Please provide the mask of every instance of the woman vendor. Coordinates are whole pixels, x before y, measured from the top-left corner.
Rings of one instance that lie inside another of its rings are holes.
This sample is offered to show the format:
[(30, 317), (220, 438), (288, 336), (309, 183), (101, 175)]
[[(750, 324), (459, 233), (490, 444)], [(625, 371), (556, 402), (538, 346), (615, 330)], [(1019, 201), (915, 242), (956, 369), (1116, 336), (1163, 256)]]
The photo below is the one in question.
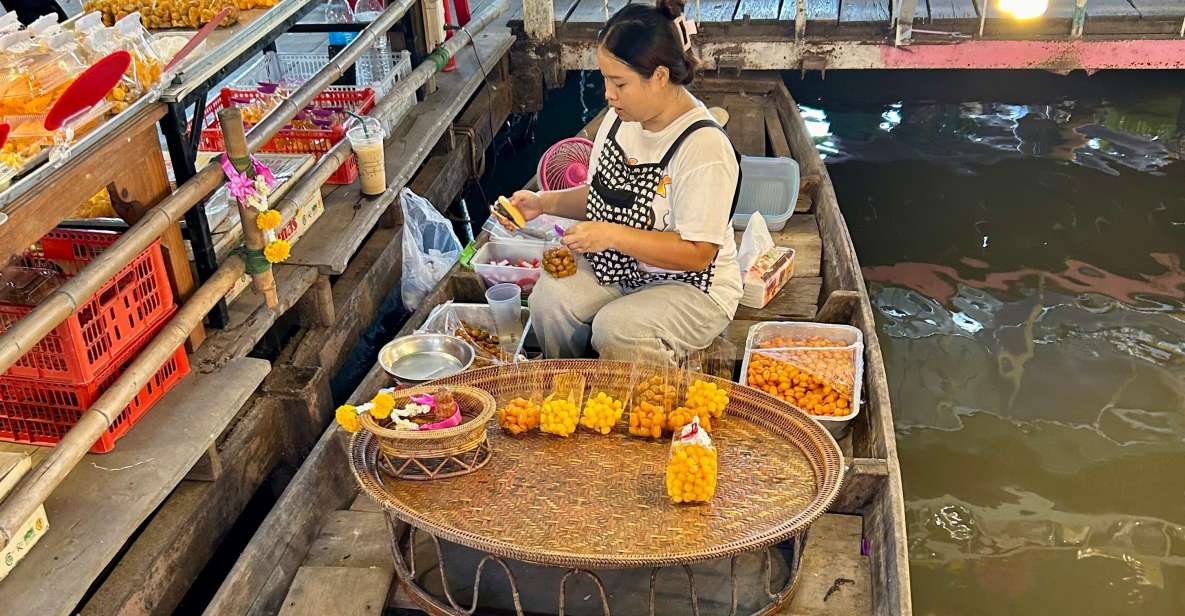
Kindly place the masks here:
[(542, 277), (529, 298), (534, 329), (547, 358), (583, 357), (589, 342), (602, 358), (674, 361), (689, 351), (706, 348), (728, 326), (743, 292), (731, 220), (739, 179), (738, 159), (725, 133), (705, 106), (688, 91), (696, 66), (681, 0), (658, 0), (657, 7), (632, 4), (615, 13), (598, 35), (597, 62), (604, 79), (608, 111), (595, 138), (586, 187), (538, 193), (521, 190), (510, 199), (528, 220), (544, 213), (582, 221), (569, 228), (561, 240), (571, 251), (582, 254), (576, 274), (564, 278)]

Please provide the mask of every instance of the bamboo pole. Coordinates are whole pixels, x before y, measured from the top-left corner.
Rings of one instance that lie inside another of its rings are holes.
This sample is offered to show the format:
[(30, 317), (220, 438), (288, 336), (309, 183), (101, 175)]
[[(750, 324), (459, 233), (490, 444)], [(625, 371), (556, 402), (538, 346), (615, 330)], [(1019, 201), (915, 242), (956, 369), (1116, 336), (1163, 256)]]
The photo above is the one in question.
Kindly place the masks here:
[[(245, 265), (239, 257), (231, 255), (193, 295), (109, 389), (81, 416), (79, 421), (35, 468), (27, 474), (9, 496), (0, 503), (0, 546), (13, 538), (30, 514), (48, 498), (103, 432), (159, 368), (188, 337), (190, 332), (245, 272)], [(471, 34), (480, 31), (509, 7), (509, 0), (498, 0), (473, 17), (465, 30), (470, 34), (450, 38), (439, 49), (446, 57), (454, 55), (472, 41)], [(436, 73), (439, 67), (432, 58), (420, 64), (398, 87), (416, 89)], [(378, 112), (380, 118), (391, 111), (396, 96), (390, 95), (371, 114)], [(145, 220), (166, 217), (159, 205), (146, 215)], [(222, 172), (215, 164), (203, 170), (216, 172), (219, 180)], [(95, 263), (109, 258), (110, 248), (98, 256)], [(261, 127), (257, 125), (247, 137), (250, 148), (252, 136)], [(0, 340), (6, 343), (13, 330), (10, 329)], [(381, 18), (370, 26), (380, 25), (385, 21)], [(343, 149), (342, 159), (349, 154), (350, 149)], [(337, 144), (348, 148), (348, 139)], [(391, 19), (384, 29), (389, 27), (397, 19)], [(323, 159), (318, 165), (325, 167), (327, 161)], [(329, 167), (331, 173), (340, 163)]]
[[(219, 122), (223, 136), (227, 158), (237, 172), (246, 174), (250, 179), (255, 177), (254, 167), (251, 162), (242, 121), (241, 111), (237, 108), (229, 107), (218, 111)], [(250, 252), (261, 251), (265, 246), (264, 232), (257, 225), (258, 212), (255, 208), (236, 201), (245, 245)], [(266, 271), (252, 274), (252, 283), (265, 299), (265, 303), (271, 312), (277, 311), (279, 304), (273, 269), (269, 267)]]
[[(208, 165), (145, 215), (115, 242), (76, 275), (68, 280), (29, 314), (0, 335), (0, 373), (5, 372), (46, 335), (72, 314), (106, 282), (175, 223), (197, 202), (206, 197), (223, 183), (223, 175), (218, 165)], [(374, 21), (320, 71), (256, 125), (247, 135), (248, 150), (254, 152), (273, 138), (313, 97), (335, 81), (369, 48), (379, 34), (384, 34), (414, 5), (414, 0), (392, 0), (379, 18)]]

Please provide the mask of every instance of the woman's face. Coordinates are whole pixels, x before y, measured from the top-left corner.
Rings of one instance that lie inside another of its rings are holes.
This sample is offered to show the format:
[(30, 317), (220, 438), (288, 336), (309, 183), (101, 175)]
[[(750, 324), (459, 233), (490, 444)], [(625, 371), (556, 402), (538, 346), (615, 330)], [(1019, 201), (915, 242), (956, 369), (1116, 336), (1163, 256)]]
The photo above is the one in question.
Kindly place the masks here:
[(643, 122), (657, 116), (661, 111), (666, 98), (663, 94), (669, 81), (666, 76), (666, 69), (660, 66), (650, 78), (643, 77), (600, 45), (597, 50), (598, 67), (604, 79), (606, 100), (609, 106), (613, 107), (622, 121), (635, 122)]

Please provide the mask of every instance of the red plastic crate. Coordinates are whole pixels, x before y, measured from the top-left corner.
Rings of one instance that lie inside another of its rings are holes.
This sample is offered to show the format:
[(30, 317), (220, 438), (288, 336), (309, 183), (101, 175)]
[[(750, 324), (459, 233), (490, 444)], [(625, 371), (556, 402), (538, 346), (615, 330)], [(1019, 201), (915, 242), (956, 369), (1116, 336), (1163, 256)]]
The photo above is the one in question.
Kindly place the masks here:
[[(45, 337), (1, 376), (35, 379), (45, 382), (72, 384), (92, 382), (113, 365), (118, 357), (143, 334), (162, 321), (174, 308), (174, 300), (159, 241), (155, 242), (133, 259), (66, 320)], [(118, 239), (119, 233), (59, 229), (48, 234), (18, 261), (18, 265), (58, 270), (70, 278)], [(33, 310), (30, 306), (0, 303), (0, 334)]]
[[(338, 142), (345, 137), (345, 126), (334, 126), (323, 130), (296, 129), (284, 128), (263, 147), (262, 151), (279, 153), (312, 154), (319, 158), (324, 155)], [(256, 90), (223, 88), (218, 99), (210, 102), (205, 109), (205, 119), (198, 150), (216, 152), (224, 151), (225, 147), (217, 116), (219, 110), (239, 104), (233, 99), (247, 99), (256, 100), (265, 96)], [(310, 106), (323, 108), (328, 107), (342, 107), (360, 115), (368, 113), (375, 105), (374, 93), (371, 88), (336, 88), (324, 91), (316, 96)], [(358, 173), (355, 156), (351, 154), (326, 182), (330, 184), (349, 184), (357, 179)]]
[[(160, 328), (156, 328), (137, 339), (134, 344), (119, 360), (95, 381), (79, 385), (46, 383), (27, 379), (0, 377), (0, 440), (37, 445), (55, 445), (76, 424), (81, 416), (123, 372), (126, 367), (153, 338)], [(91, 448), (92, 453), (107, 453), (113, 449), (117, 440), (126, 434), (139, 419), (189, 372), (190, 366), (183, 346), (179, 346), (170, 359), (166, 361)]]

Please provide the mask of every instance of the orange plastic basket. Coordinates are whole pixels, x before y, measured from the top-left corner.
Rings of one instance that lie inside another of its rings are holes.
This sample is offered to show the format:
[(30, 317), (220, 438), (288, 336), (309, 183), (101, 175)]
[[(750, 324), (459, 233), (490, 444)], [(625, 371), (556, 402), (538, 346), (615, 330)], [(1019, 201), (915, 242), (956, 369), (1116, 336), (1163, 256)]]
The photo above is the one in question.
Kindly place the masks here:
[[(155, 328), (141, 336), (98, 380), (80, 385), (47, 383), (28, 379), (0, 377), (0, 440), (35, 445), (55, 445), (76, 424), (81, 416), (123, 372), (125, 368), (152, 339), (160, 328)], [(95, 442), (90, 451), (94, 453), (107, 453), (113, 449), (117, 440), (126, 434), (137, 421), (187, 374), (190, 368), (184, 347), (180, 346), (125, 408), (102, 436)]]
[[(279, 153), (312, 154), (320, 158), (345, 136), (346, 130), (345, 125), (337, 125), (324, 129), (283, 129), (263, 147), (262, 151)], [(257, 90), (223, 88), (218, 99), (211, 101), (205, 109), (205, 124), (200, 136), (199, 147), (200, 151), (222, 152), (225, 148), (217, 114), (221, 109), (241, 105), (247, 102), (261, 99), (264, 95)], [(374, 91), (369, 88), (348, 88), (342, 87), (324, 91), (316, 96), (310, 106), (314, 108), (336, 108), (345, 109), (361, 115), (370, 111), (375, 105)], [(358, 177), (356, 157), (352, 154), (326, 181), (330, 184), (350, 184)]]
[[(2, 376), (35, 379), (48, 383), (78, 384), (92, 382), (114, 364), (116, 359), (146, 332), (162, 321), (175, 307), (159, 241), (155, 241), (106, 283), (70, 317), (35, 345)], [(68, 277), (74, 275), (119, 238), (119, 233), (58, 229), (46, 235), (36, 247), (17, 260), (17, 265), (58, 270)], [(34, 309), (30, 306), (0, 302), (0, 334)]]

